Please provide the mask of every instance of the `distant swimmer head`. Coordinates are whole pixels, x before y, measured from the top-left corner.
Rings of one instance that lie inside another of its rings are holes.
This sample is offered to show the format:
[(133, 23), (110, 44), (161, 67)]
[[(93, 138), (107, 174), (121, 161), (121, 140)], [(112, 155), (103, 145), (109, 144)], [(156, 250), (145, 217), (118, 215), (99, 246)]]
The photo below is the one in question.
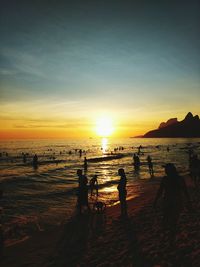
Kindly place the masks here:
[(123, 168), (120, 168), (118, 171), (118, 175), (123, 176), (121, 175), (125, 175), (125, 172)]
[(82, 170), (80, 169), (77, 170), (77, 175), (82, 175)]
[(170, 176), (173, 175), (177, 175), (177, 170), (174, 164), (172, 163), (168, 163), (162, 167), (166, 168), (165, 169), (166, 174)]

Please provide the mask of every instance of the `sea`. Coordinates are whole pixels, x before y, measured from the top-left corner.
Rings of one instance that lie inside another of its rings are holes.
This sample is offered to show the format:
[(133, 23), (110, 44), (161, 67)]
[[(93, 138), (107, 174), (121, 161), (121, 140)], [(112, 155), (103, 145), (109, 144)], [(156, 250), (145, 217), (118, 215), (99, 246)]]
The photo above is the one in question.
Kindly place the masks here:
[[(164, 175), (164, 170), (163, 165), (170, 162), (175, 164), (180, 174), (184, 175), (188, 173), (189, 159), (189, 150), (200, 155), (200, 138), (170, 138), (146, 138), (89, 138), (87, 139), (47, 140), (48, 139), (36, 140), (12, 140), (0, 141), (0, 189), (3, 193), (3, 197), (0, 201), (1, 209), (0, 217), (5, 239), (8, 246), (27, 238), (32, 235), (37, 231), (43, 231), (67, 222), (76, 212), (78, 179), (76, 173), (78, 169), (82, 169), (89, 181), (94, 175), (98, 175), (99, 191), (99, 200), (105, 202), (107, 206), (115, 205), (118, 201), (117, 184), (119, 180), (118, 171), (119, 168), (124, 168), (127, 178), (127, 198), (130, 199), (141, 195), (144, 189), (145, 183), (153, 179), (149, 173), (146, 157), (150, 154), (154, 167), (154, 173), (155, 179)], [(142, 146), (140, 155), (141, 167), (139, 172), (134, 172), (133, 159), (133, 154), (138, 152), (138, 146)], [(33, 157), (36, 153), (38, 157), (38, 167), (33, 167)], [(88, 165), (87, 172), (83, 170), (84, 156), (88, 161)], [(89, 191), (89, 203), (96, 201), (96, 196), (91, 197)], [(24, 154), (26, 154), (26, 163), (23, 159)]]

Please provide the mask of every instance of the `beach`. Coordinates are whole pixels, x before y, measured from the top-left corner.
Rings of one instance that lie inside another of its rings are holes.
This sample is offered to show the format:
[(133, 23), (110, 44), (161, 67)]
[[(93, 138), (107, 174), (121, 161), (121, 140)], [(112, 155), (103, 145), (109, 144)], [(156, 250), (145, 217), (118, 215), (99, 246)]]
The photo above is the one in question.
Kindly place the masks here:
[[(50, 140), (10, 140), (0, 142), (0, 150), (2, 157), (0, 157), (0, 190), (3, 189), (3, 197), (0, 204), (3, 210), (2, 219), (5, 240), (6, 244), (12, 244), (33, 235), (42, 229), (43, 230), (56, 227), (70, 219), (73, 215), (77, 199), (77, 185), (78, 187), (77, 169), (83, 169), (84, 157), (88, 158), (88, 167), (85, 173), (89, 181), (94, 175), (98, 175), (99, 193), (99, 200), (105, 202), (108, 207), (116, 204), (118, 200), (117, 186), (119, 179), (117, 170), (124, 167), (127, 179), (127, 199), (134, 198), (141, 195), (144, 189), (143, 183), (151, 178), (148, 168), (147, 160), (147, 156), (151, 155), (154, 167), (154, 173), (155, 177), (161, 177), (165, 174), (162, 165), (168, 162), (173, 162), (177, 167), (180, 174), (185, 175), (188, 171), (188, 150), (193, 149), (196, 154), (200, 154), (200, 139), (168, 139), (122, 138), (118, 139), (112, 138), (92, 138), (94, 139)], [(138, 152), (138, 146), (142, 146), (140, 157), (141, 167), (139, 172), (135, 172), (133, 164), (133, 154)], [(38, 157), (38, 168), (32, 167), (32, 159), (36, 153)], [(23, 155), (27, 155), (25, 163)]]
[(0, 37), (0, 100), (1, 104), (0, 123), (0, 267), (141, 267), (200, 267), (200, 104), (200, 81), (199, 24), (200, 2), (196, 0), (184, 1), (118, 1), (114, 0), (104, 1), (2, 0), (1, 4)]
[(1, 263), (1, 267), (35, 266), (39, 267), (90, 266), (139, 266), (144, 267), (191, 266), (198, 267), (200, 260), (199, 230), (200, 222), (200, 215), (199, 211), (200, 195), (194, 188), (192, 183), (190, 177), (186, 177), (187, 183), (191, 197), (193, 209), (190, 211), (184, 209), (181, 215), (176, 240), (174, 247), (170, 246), (169, 241), (163, 231), (161, 226), (162, 212), (159, 204), (157, 210), (152, 207), (156, 192), (160, 183), (160, 179), (156, 179), (145, 184), (144, 192), (139, 196), (132, 199), (128, 200), (128, 218), (124, 219), (120, 218), (120, 211), (119, 204), (106, 208), (105, 213), (97, 213), (87, 214), (87, 212), (81, 216), (75, 215), (66, 224), (47, 231), (41, 231), (23, 242), (5, 248), (3, 257)]

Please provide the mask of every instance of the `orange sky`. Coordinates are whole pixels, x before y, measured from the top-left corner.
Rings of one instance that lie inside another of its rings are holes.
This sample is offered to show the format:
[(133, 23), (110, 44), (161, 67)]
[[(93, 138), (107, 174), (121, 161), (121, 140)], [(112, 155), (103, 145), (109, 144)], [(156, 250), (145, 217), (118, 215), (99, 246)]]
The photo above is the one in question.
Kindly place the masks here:
[[(47, 138), (71, 138), (94, 137), (99, 136), (96, 129), (98, 119), (102, 117), (111, 119), (113, 130), (112, 137), (130, 137), (144, 134), (146, 132), (159, 126), (160, 122), (168, 120), (170, 118), (177, 116), (179, 120), (183, 119), (187, 112), (180, 108), (176, 114), (172, 111), (164, 108), (161, 112), (159, 106), (153, 108), (147, 112), (146, 107), (136, 108), (128, 108), (120, 110), (113, 106), (102, 111), (100, 106), (91, 103), (89, 106), (80, 106), (79, 103), (57, 102), (51, 102), (38, 101), (30, 103), (22, 102), (15, 102), (2, 105), (2, 111), (0, 117), (0, 139), (19, 139), (24, 138), (28, 139)], [(197, 109), (192, 111), (194, 114), (198, 114)]]
[(174, 117), (182, 120), (189, 111), (195, 114), (200, 114), (199, 100), (200, 94), (199, 64), (200, 60), (199, 45), (199, 7), (183, 0), (181, 4), (176, 1), (157, 1), (155, 5), (148, 1), (129, 1), (125, 4), (121, 1), (106, 1), (106, 9), (104, 1), (92, 1), (92, 5), (83, 1), (65, 1), (61, 4), (53, 1), (48, 1), (48, 6), (41, 1), (3, 1), (2, 5), (0, 34), (1, 38), (0, 47), (0, 96), (1, 109), (0, 116), (0, 138), (51, 138), (92, 137), (97, 135), (95, 129), (99, 116), (110, 117), (113, 122), (113, 136), (120, 137), (127, 137), (141, 135), (150, 130), (158, 127), (160, 123)]

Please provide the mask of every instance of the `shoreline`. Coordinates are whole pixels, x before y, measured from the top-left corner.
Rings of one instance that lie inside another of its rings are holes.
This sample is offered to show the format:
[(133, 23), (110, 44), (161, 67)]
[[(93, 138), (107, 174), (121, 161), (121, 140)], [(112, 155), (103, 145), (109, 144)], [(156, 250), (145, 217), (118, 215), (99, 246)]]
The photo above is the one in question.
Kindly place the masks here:
[[(60, 246), (59, 244), (58, 248), (55, 244), (61, 239), (63, 240), (63, 233), (71, 232), (66, 229), (68, 228), (74, 228), (72, 224), (77, 224), (77, 220), (81, 219), (81, 216), (76, 215), (74, 210), (72, 217), (64, 224), (62, 223), (58, 226), (54, 226), (53, 229), (36, 232), (33, 235), (18, 241), (5, 247), (2, 260), (0, 261), (2, 267), (6, 266), (13, 267), (21, 266), (23, 263), (17, 262), (19, 259), (28, 262), (29, 266), (48, 266), (49, 265), (44, 265), (43, 258), (48, 257), (48, 255), (51, 255), (50, 251), (57, 251)], [(144, 192), (139, 196), (134, 197), (128, 200), (127, 199), (128, 209), (132, 210), (131, 209), (132, 203), (135, 202), (137, 207), (139, 202), (143, 199), (142, 195), (145, 195), (148, 190), (152, 191), (152, 186), (154, 189), (158, 182), (159, 178), (155, 178), (155, 182), (148, 181), (144, 187)], [(110, 220), (117, 220), (120, 214), (119, 202), (117, 201), (113, 205), (106, 207), (106, 218)], [(86, 216), (88, 218), (87, 213), (82, 215), (82, 218), (84, 221)], [(37, 261), (32, 265), (30, 265), (30, 261), (34, 261), (35, 257)], [(20, 257), (19, 255), (25, 253), (26, 257)], [(144, 198), (147, 202), (147, 197)], [(37, 254), (40, 254), (39, 259)], [(151, 188), (147, 188), (149, 185)], [(94, 213), (94, 218), (96, 215)], [(41, 260), (41, 265), (39, 264)], [(140, 206), (137, 208), (140, 209)], [(73, 233), (74, 229), (72, 229)], [(90, 216), (93, 217), (93, 215)]]
[[(93, 266), (136, 266), (140, 267), (167, 266), (192, 266), (197, 267), (200, 257), (198, 241), (200, 237), (198, 233), (200, 224), (197, 219), (200, 218), (199, 212), (188, 213), (185, 209), (181, 217), (176, 249), (169, 247), (168, 241), (163, 235), (161, 225), (161, 214), (160, 210), (156, 211), (152, 209), (152, 203), (155, 197), (159, 184), (160, 179), (155, 178), (155, 181), (151, 181), (145, 184), (144, 192), (139, 196), (127, 201), (129, 218), (125, 220), (119, 219), (120, 211), (119, 203), (107, 208), (105, 213), (99, 214), (95, 213), (89, 215), (86, 213), (81, 216), (76, 215), (63, 225), (54, 228), (48, 231), (40, 232), (36, 234), (27, 240), (16, 245), (5, 248), (4, 255), (1, 262), (1, 267), (38, 266), (36, 267)], [(186, 181), (192, 196), (192, 200), (195, 208), (199, 209), (199, 203), (200, 195), (196, 193), (191, 183), (191, 179), (187, 177)], [(169, 260), (177, 263), (177, 265), (167, 265)], [(184, 261), (189, 265), (184, 265)]]

